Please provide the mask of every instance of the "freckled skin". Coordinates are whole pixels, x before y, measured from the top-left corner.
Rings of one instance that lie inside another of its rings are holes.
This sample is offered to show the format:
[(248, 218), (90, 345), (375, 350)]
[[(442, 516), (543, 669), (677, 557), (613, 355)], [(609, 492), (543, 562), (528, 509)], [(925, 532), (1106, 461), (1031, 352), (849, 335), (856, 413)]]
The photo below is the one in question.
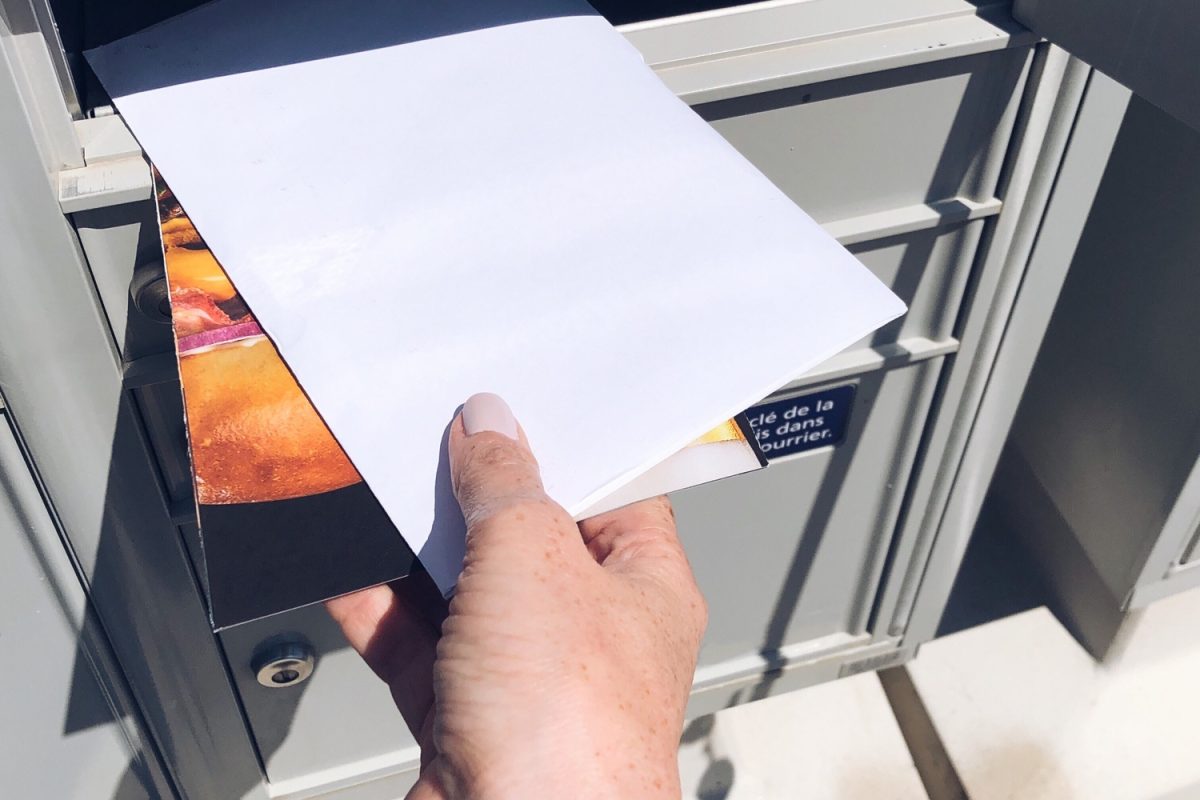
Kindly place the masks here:
[[(469, 529), (464, 568), (448, 610), (424, 576), (338, 598), (326, 604), (351, 643), (390, 686), (396, 703), (422, 748), (422, 776), (408, 797), (412, 800), (540, 798), (679, 798), (676, 752), (707, 611), (675, 531), (674, 513), (665, 497), (648, 500), (577, 524), (543, 492), (538, 467), (522, 432), (520, 442), (489, 431), (466, 436), (460, 416), (451, 426), (449, 445), (452, 480)], [(434, 619), (445, 616), (440, 631), (428, 619), (431, 605)]]

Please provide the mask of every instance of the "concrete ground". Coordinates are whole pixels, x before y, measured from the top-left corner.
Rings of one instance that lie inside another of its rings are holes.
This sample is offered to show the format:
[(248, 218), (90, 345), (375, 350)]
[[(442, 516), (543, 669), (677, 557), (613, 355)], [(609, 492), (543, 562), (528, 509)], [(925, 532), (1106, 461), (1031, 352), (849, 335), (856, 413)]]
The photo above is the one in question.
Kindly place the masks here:
[(701, 800), (907, 800), (911, 798), (991, 800), (1187, 800), (1200, 797), (1200, 590), (1159, 601), (1145, 612), (1117, 659), (1098, 665), (1043, 606), (946, 636), (926, 645), (908, 666), (879, 675), (865, 674), (728, 710), (692, 722), (679, 753), (686, 797)]
[(720, 712), (689, 724), (679, 755), (685, 797), (700, 800), (961, 800), (1200, 800), (1200, 589), (1152, 604), (1122, 635), (1122, 646), (1101, 665), (1090, 657), (1044, 605), (1036, 579), (1011, 557), (1012, 549), (985, 537), (972, 545), (942, 627), (943, 636), (925, 645), (911, 664), (880, 674), (865, 674)]
[(767, 798), (856, 798), (922, 800), (927, 796), (879, 681), (872, 672), (740, 706), (694, 721), (685, 732), (680, 758), (685, 797), (700, 800), (763, 800)]

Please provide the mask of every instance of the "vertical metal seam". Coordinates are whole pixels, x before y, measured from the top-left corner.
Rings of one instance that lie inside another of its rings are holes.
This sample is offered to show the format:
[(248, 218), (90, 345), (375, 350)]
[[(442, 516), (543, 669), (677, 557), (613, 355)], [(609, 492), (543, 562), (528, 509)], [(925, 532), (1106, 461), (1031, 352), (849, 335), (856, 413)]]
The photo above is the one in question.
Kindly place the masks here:
[[(1003, 264), (994, 294), (1009, 296), (1001, 316), (986, 320), (980, 347), (989, 353), (986, 366), (976, 360), (976, 371), (968, 374), (963, 390), (964, 397), (971, 397), (971, 418), (954, 420), (948, 433), (945, 451), (956, 454), (955, 467), (936, 477), (931, 492), (931, 501), (919, 528), (919, 538), (914, 547), (927, 557), (914, 559), (923, 567), (905, 576), (893, 612), (889, 630), (901, 629), (907, 636), (907, 623), (914, 609), (917, 595), (928, 571), (929, 557), (940, 537), (951, 493), (959, 478), (962, 459), (978, 419), (977, 415), (991, 375), (1034, 244), (1077, 119), (1080, 103), (1088, 82), (1089, 68), (1051, 45), (1045, 57), (1057, 76), (1052, 87), (1040, 85), (1030, 107), (1028, 124), (1022, 136), (1022, 145), (1040, 136), (1041, 146), (1018, 155), (1012, 171), (1013, 184), (1006, 187), (1006, 209), (1011, 215), (1006, 218), (1003, 212), (997, 222), (997, 229), (1011, 218), (1010, 230), (995, 230), (984, 258), (995, 257), (997, 247), (1003, 250)], [(1024, 197), (1018, 208), (1007, 196), (1015, 187)], [(1045, 160), (1053, 159), (1053, 175), (1045, 174)], [(999, 314), (994, 302), (985, 313)], [(1061, 68), (1049, 61), (1053, 58), (1061, 62)], [(1028, 159), (1023, 165), (1019, 162), (1026, 154)], [(1048, 87), (1053, 93), (1040, 95)]]

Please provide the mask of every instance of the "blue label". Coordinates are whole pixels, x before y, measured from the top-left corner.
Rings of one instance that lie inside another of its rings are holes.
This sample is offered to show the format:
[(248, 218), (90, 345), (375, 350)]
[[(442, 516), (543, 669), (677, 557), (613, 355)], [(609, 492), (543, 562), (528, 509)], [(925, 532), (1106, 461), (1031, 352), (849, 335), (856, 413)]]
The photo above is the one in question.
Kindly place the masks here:
[(850, 384), (790, 398), (756, 405), (745, 412), (755, 433), (758, 444), (767, 458), (774, 459), (822, 447), (837, 445), (844, 439), (855, 394), (856, 385)]

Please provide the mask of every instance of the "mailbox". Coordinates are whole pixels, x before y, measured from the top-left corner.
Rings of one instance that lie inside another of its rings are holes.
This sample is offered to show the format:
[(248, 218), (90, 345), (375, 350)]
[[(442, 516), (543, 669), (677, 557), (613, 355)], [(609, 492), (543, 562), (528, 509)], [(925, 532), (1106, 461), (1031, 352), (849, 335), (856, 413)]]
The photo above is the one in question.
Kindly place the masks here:
[[(934, 632), (1070, 260), (1034, 244), (1048, 212), (1086, 214), (1054, 190), (1055, 178), (1096, 183), (1121, 121), (1112, 112), (1113, 89), (1081, 61), (1041, 38), (1042, 3), (1019, 3), (1032, 30), (1016, 20), (1008, 3), (961, 0), (790, 0), (771, 2), (597, 2), (670, 88), (852, 251), (911, 307), (909, 313), (748, 410), (772, 464), (762, 471), (675, 494), (682, 541), (710, 604), (711, 623), (701, 651), (690, 711), (694, 715), (841, 676), (902, 663)], [(109, 659), (78, 659), (128, 689), (138, 759), (156, 769), (147, 791), (197, 797), (388, 797), (403, 793), (415, 776), (418, 752), (383, 687), (348, 647), (320, 606), (302, 604), (213, 632), (202, 530), (196, 528), (174, 353), (163, 311), (162, 263), (148, 163), (82, 61), (80, 53), (198, 4), (195, 0), (110, 4), (84, 0), (0, 0), (0, 283), (0, 393), (26, 459), (3, 459), (0, 468), (41, 489), (49, 516), (81, 577)], [(754, 283), (752, 263), (745, 275), (765, 314), (799, 315), (819, 298), (782, 296)], [(272, 562), (258, 573), (271, 581), (308, 580)], [(1179, 93), (1151, 94), (1151, 99), (1175, 110)], [(1129, 80), (1138, 90), (1152, 73), (1148, 67)]]

